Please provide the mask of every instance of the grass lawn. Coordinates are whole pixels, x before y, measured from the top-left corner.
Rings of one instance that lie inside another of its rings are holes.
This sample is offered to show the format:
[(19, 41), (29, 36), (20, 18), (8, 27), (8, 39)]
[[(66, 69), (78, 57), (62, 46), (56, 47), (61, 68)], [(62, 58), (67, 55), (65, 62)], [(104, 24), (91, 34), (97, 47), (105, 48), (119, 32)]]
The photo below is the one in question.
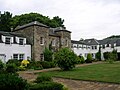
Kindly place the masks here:
[(112, 64), (107, 63), (99, 64), (84, 66), (76, 68), (70, 71), (65, 71), (57, 70), (59, 71), (54, 71), (39, 73), (41, 76), (41, 74), (45, 74), (56, 77), (70, 78), (70, 79), (85, 80), (98, 81), (105, 82), (120, 83), (120, 62), (116, 62)]

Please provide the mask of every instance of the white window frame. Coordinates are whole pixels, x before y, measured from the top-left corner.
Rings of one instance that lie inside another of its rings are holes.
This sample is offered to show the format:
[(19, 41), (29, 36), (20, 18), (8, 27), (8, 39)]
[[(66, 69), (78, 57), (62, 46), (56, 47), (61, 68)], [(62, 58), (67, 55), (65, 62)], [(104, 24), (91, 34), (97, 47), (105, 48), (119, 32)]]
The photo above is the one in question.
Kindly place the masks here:
[[(24, 60), (25, 54), (20, 54), (14, 53), (16, 54), (13, 54), (13, 59), (22, 60)], [(17, 56), (17, 58), (14, 58), (14, 55), (18, 55)], [(24, 55), (22, 57), (19, 55)]]

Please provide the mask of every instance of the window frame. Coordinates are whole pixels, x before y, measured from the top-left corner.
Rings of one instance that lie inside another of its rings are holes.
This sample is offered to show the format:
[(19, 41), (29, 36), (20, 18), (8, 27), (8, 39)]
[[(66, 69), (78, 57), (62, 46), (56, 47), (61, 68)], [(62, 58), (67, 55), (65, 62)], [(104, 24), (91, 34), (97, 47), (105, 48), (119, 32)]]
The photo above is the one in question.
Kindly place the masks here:
[(40, 37), (40, 45), (44, 45), (44, 37)]

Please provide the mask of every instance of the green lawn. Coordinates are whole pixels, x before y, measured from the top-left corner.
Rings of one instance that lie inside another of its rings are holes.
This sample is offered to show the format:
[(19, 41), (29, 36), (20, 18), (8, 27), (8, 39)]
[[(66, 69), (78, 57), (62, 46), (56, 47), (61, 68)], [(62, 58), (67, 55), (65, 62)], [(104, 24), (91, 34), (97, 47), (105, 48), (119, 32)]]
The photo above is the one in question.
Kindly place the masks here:
[(112, 64), (107, 63), (101, 64), (92, 65), (79, 67), (74, 69), (70, 71), (60, 71), (62, 70), (48, 72), (40, 73), (40, 75), (42, 74), (46, 74), (51, 76), (58, 77), (68, 78), (82, 80), (90, 80), (94, 81), (109, 82), (116, 83), (120, 83), (120, 62), (116, 62)]

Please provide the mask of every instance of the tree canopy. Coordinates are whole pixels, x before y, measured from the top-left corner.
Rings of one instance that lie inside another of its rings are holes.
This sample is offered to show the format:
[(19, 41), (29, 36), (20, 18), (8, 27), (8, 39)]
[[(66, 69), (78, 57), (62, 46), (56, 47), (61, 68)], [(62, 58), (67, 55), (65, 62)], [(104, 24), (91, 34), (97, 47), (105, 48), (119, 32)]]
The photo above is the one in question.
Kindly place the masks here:
[(65, 29), (64, 23), (63, 25), (64, 21), (64, 20), (58, 16), (56, 16), (51, 19), (50, 20), (49, 16), (43, 16), (42, 14), (36, 13), (30, 13), (26, 14), (16, 15), (12, 17), (12, 14), (9, 12), (4, 12), (2, 15), (0, 12), (0, 30), (3, 31), (11, 31), (11, 28), (13, 28), (13, 29), (19, 25), (23, 25), (34, 21), (37, 21), (53, 28), (60, 27), (64, 27)]

